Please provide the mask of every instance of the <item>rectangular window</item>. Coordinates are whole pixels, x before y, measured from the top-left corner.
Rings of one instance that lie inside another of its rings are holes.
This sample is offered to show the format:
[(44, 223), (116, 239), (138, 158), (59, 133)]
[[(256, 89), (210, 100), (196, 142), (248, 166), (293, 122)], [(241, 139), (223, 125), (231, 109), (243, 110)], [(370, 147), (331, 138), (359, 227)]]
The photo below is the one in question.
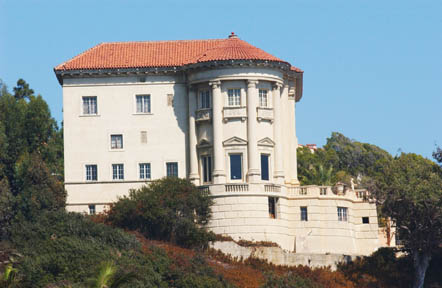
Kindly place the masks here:
[(300, 207), (301, 219), (301, 221), (308, 221), (308, 214), (307, 207)]
[(202, 155), (203, 177), (203, 182), (207, 183), (212, 181), (212, 157), (207, 155), (203, 156)]
[(88, 205), (89, 210), (89, 214), (91, 215), (95, 215), (96, 213), (96, 206), (94, 205)]
[(338, 217), (338, 221), (348, 222), (347, 221), (347, 207), (337, 207)]
[(242, 155), (240, 154), (230, 154), (230, 175), (231, 175), (230, 179), (233, 180), (238, 180), (242, 179)]
[(166, 164), (166, 169), (167, 177), (178, 177), (178, 163), (176, 162), (169, 162), (167, 163)]
[(269, 155), (265, 154), (261, 154), (261, 179), (264, 180), (269, 180)]
[(211, 107), (210, 96), (210, 91), (208, 90), (203, 90), (201, 91), (200, 92), (200, 108), (202, 109), (209, 108)]
[(95, 96), (84, 96), (83, 98), (82, 96), (83, 104), (83, 115), (96, 115), (97, 113), (97, 97)]
[(151, 167), (150, 163), (140, 163), (139, 166), (139, 178), (142, 179), (151, 179)]
[(151, 112), (151, 108), (150, 95), (136, 95), (136, 113), (149, 113)]
[(268, 90), (264, 89), (259, 89), (259, 107), (267, 107), (268, 103), (268, 99), (267, 96)]
[(124, 180), (124, 165), (122, 164), (112, 164), (113, 178), (113, 180)]
[(369, 217), (362, 217), (362, 223), (365, 224), (369, 224)]
[(268, 197), (268, 202), (269, 214), (270, 218), (275, 219), (277, 218), (277, 206), (278, 198), (276, 197)]
[(86, 165), (86, 180), (89, 181), (97, 181), (97, 165)]
[(120, 134), (116, 135), (111, 135), (111, 149), (122, 149), (123, 147), (123, 136)]
[(327, 188), (323, 187), (324, 188), (320, 188), (320, 195), (327, 195)]
[(240, 106), (241, 104), (241, 89), (228, 89), (228, 106)]

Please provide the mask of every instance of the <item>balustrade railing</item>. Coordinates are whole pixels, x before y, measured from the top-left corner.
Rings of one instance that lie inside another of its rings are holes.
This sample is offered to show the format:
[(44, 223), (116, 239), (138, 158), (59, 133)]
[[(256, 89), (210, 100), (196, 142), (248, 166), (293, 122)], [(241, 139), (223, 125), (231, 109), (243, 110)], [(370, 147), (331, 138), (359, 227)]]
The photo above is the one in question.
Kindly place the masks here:
[(249, 190), (249, 185), (247, 184), (226, 184), (225, 187), (225, 191), (228, 192), (248, 192)]

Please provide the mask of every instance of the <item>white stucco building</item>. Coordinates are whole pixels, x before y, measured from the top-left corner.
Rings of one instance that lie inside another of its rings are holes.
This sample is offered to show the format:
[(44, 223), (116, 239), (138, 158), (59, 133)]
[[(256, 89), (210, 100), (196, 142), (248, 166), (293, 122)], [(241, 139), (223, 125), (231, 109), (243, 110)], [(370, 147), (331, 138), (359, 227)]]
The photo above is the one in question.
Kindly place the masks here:
[(380, 246), (379, 232), (375, 205), (364, 200), (362, 191), (348, 190), (344, 193), (334, 193), (330, 187), (300, 187), (297, 177), (295, 103), (302, 98), (303, 71), (251, 45), (232, 34), (227, 39), (207, 40), (111, 43), (100, 44), (53, 69), (63, 89), (65, 164), (65, 186), (68, 193), (67, 210), (93, 213), (101, 211), (119, 196), (127, 195), (130, 188), (138, 188), (151, 180), (167, 176), (185, 177), (210, 192), (215, 201), (210, 229), (217, 233), (228, 235), (236, 239), (277, 242), (284, 250), (309, 253), (369, 254)]

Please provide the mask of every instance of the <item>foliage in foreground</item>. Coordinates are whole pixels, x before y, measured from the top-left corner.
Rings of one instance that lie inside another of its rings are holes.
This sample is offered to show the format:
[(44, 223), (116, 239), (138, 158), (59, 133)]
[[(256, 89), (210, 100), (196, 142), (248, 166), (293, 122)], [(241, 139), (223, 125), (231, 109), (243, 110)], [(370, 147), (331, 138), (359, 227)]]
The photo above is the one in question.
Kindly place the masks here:
[(204, 226), (209, 220), (211, 213), (210, 206), (212, 205), (212, 201), (208, 194), (199, 189), (187, 180), (172, 177), (153, 181), (149, 185), (136, 190), (131, 190), (129, 197), (120, 198), (117, 202), (112, 205), (108, 215), (107, 221), (115, 226), (126, 229), (139, 231), (149, 238), (167, 241), (186, 247), (202, 248), (207, 247), (209, 241), (215, 240), (213, 233), (207, 231)]

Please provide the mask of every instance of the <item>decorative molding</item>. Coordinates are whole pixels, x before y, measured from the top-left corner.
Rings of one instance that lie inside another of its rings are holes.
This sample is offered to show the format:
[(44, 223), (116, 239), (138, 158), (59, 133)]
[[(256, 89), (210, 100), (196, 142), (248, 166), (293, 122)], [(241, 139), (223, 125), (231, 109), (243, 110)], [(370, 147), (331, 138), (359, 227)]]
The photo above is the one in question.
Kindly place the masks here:
[(208, 148), (212, 147), (212, 144), (206, 139), (202, 139), (197, 146), (197, 148)]
[(243, 121), (245, 121), (247, 117), (247, 113), (245, 105), (240, 107), (224, 107), (223, 110), (223, 117), (225, 122), (226, 122), (230, 119), (235, 119), (239, 118)]
[(196, 112), (196, 114), (195, 121), (199, 122), (206, 121), (210, 121), (212, 118), (212, 109), (210, 108), (206, 108), (204, 109), (198, 109)]
[(268, 137), (266, 137), (262, 139), (257, 142), (258, 147), (259, 146), (274, 147), (275, 143), (273, 140)]
[(266, 120), (272, 122), (273, 122), (274, 118), (274, 112), (273, 108), (269, 108), (257, 107), (257, 120), (260, 121)]
[(247, 141), (241, 138), (235, 136), (223, 141), (223, 146), (243, 146), (247, 145)]
[(259, 82), (258, 80), (250, 79), (248, 79), (247, 82), (249, 88), (256, 88), (256, 87)]
[(219, 81), (211, 81), (210, 80), (209, 85), (212, 86), (212, 89), (219, 88), (221, 85), (221, 81), (217, 80)]

